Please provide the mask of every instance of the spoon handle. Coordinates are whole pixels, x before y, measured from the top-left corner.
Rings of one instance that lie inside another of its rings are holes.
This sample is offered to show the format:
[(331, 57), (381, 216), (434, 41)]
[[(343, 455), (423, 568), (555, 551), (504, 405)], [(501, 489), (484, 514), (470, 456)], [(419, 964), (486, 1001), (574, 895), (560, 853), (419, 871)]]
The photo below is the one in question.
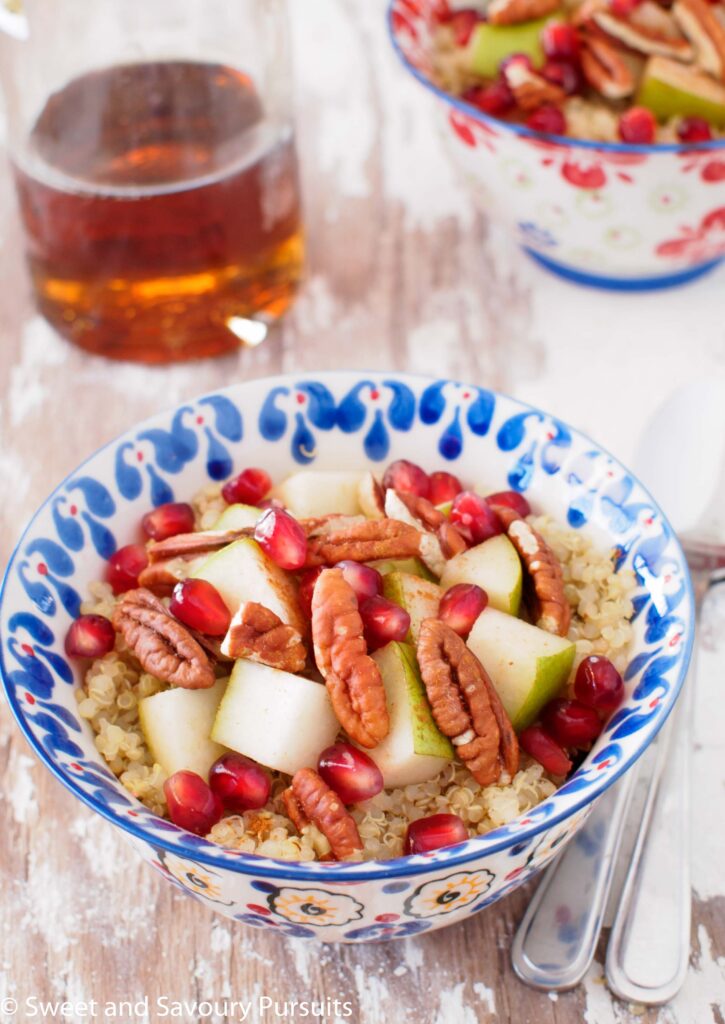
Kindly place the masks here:
[(606, 971), (608, 985), (618, 997), (633, 1002), (656, 1005), (669, 1001), (683, 985), (689, 962), (691, 911), (690, 871), (689, 773), (690, 741), (689, 719), (693, 672), (691, 667), (681, 707), (676, 709), (666, 726), (667, 734), (658, 739), (656, 760), (633, 854), (612, 928), (607, 952)]
[(600, 932), (625, 819), (638, 769), (632, 768), (616, 784), (598, 799), (586, 822), (545, 874), (521, 922), (512, 946), (512, 965), (519, 978), (532, 987), (549, 990), (567, 990), (577, 985), (584, 976), (593, 958)]

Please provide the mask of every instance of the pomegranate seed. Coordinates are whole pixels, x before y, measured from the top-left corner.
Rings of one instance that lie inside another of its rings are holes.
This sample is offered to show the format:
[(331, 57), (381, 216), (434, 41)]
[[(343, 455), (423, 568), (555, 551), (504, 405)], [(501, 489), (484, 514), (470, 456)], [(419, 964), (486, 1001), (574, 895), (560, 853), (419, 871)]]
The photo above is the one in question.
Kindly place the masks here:
[(617, 16), (625, 19), (629, 17), (643, 0), (609, 0), (610, 11)]
[(312, 596), (317, 579), (323, 570), (321, 566), (317, 568), (310, 569), (301, 574), (300, 579), (298, 593), (298, 601), (303, 612), (309, 620), (311, 617), (311, 608)]
[(149, 538), (158, 541), (180, 534), (192, 532), (194, 528), (194, 513), (192, 507), (186, 503), (167, 503), (160, 506), (143, 516), (141, 525), (144, 532)]
[(582, 747), (594, 741), (601, 732), (602, 723), (596, 711), (577, 700), (555, 699), (547, 704), (542, 714), (542, 724), (551, 737), (563, 747)]
[(583, 660), (577, 670), (574, 687), (575, 696), (584, 704), (599, 711), (610, 712), (617, 708), (624, 697), (624, 684), (620, 674), (608, 658), (600, 656), (592, 655)]
[(558, 108), (552, 105), (543, 105), (531, 114), (526, 120), (526, 126), (537, 132), (556, 135), (562, 135), (566, 133), (566, 120), (562, 111)]
[(478, 544), (502, 532), (502, 528), (498, 518), (493, 510), (482, 497), (472, 491), (463, 491), (454, 499), (450, 515), (451, 521), (471, 544)]
[(403, 641), (407, 635), (410, 625), (410, 615), (400, 606), (381, 596), (373, 596), (360, 603), (359, 610), (363, 621), (365, 637), (369, 651), (373, 651), (393, 641)]
[(565, 751), (551, 738), (541, 725), (536, 724), (524, 729), (519, 736), (519, 743), (522, 749), (542, 765), (546, 771), (555, 776), (566, 776), (572, 768), (572, 763), (567, 756)]
[(544, 52), (547, 57), (554, 60), (573, 62), (578, 61), (580, 50), (578, 33), (572, 25), (563, 22), (553, 21), (546, 25), (541, 34), (541, 41)]
[(228, 504), (240, 503), (255, 506), (267, 495), (272, 485), (271, 477), (263, 470), (258, 468), (247, 468), (238, 475), (227, 482), (222, 489), (222, 496)]
[(490, 116), (499, 116), (514, 108), (515, 102), (513, 94), (504, 79), (499, 79), (486, 86), (472, 86), (461, 96), (464, 100)]
[(300, 569), (304, 564), (307, 553), (307, 542), (305, 533), (301, 525), (288, 513), (281, 509), (271, 508), (265, 512), (256, 524), (254, 538), (269, 557), (281, 568), (289, 570)]
[(529, 503), (523, 495), (515, 491), (504, 491), (495, 493), (486, 497), (486, 501), (492, 506), (500, 505), (506, 507), (511, 508), (524, 518), (531, 514), (531, 508)]
[(430, 493), (430, 479), (428, 475), (422, 468), (407, 460), (397, 460), (388, 466), (383, 477), (382, 484), (384, 489), (392, 488), (397, 491), (414, 494), (421, 497), (428, 498)]
[(231, 616), (226, 604), (217, 590), (211, 583), (202, 579), (189, 578), (177, 584), (174, 589), (169, 607), (171, 614), (184, 624), (208, 636), (223, 636), (228, 630)]
[(464, 48), (468, 43), (475, 28), (480, 19), (479, 11), (473, 9), (467, 8), (454, 12), (448, 21), (453, 32), (456, 45)]
[(713, 136), (711, 126), (705, 119), (693, 116), (684, 118), (680, 121), (677, 131), (678, 137), (682, 142), (689, 143), (703, 142), (712, 140)]
[(65, 637), (65, 651), (68, 656), (95, 659), (103, 656), (113, 650), (115, 643), (115, 632), (110, 620), (103, 616), (94, 614), (80, 615), (71, 625)]
[(114, 594), (118, 595), (138, 586), (138, 577), (148, 564), (148, 559), (146, 548), (140, 544), (129, 544), (117, 550), (108, 560), (106, 570), (106, 580), (111, 584)]
[(500, 62), (499, 69), (500, 74), (504, 74), (509, 65), (521, 63), (530, 71), (535, 71), (533, 61), (529, 55), (524, 53), (513, 53)]
[(375, 596), (381, 593), (383, 583), (381, 574), (375, 569), (366, 565), (350, 560), (345, 560), (337, 563), (336, 567), (342, 570), (345, 579), (355, 592), (359, 601), (366, 598)]
[(261, 766), (241, 754), (231, 753), (221, 756), (212, 766), (209, 773), (209, 784), (213, 792), (222, 802), (225, 808), (236, 813), (262, 808), (268, 801), (271, 790), (271, 778)]
[(563, 89), (569, 96), (581, 91), (583, 86), (583, 79), (578, 67), (568, 61), (548, 60), (541, 70), (541, 75), (549, 81)]
[(223, 806), (221, 801), (201, 776), (194, 772), (186, 770), (176, 772), (165, 781), (163, 788), (172, 822), (183, 829), (198, 835), (206, 835), (221, 818), (223, 814)]
[(467, 828), (460, 817), (454, 814), (440, 813), (416, 820), (408, 826), (404, 842), (404, 855), (424, 853), (466, 841), (469, 837)]
[(429, 500), (435, 505), (440, 505), (453, 500), (463, 489), (463, 487), (459, 480), (455, 475), (441, 471), (431, 473), (430, 480), (430, 487)]
[(384, 783), (383, 776), (379, 768), (372, 758), (362, 751), (346, 742), (339, 742), (327, 748), (320, 754), (317, 771), (330, 788), (334, 790), (345, 804), (354, 804), (371, 798), (383, 790)]
[(447, 0), (436, 0), (432, 10), (433, 19), (438, 23), (441, 24), (448, 22), (452, 16), (452, 12), (448, 3)]
[(619, 131), (620, 137), (624, 142), (634, 144), (651, 144), (655, 139), (657, 123), (651, 111), (642, 107), (632, 107), (621, 115), (619, 121)]
[(463, 638), (467, 637), (475, 622), (488, 603), (488, 596), (484, 590), (475, 584), (468, 584), (462, 583), (450, 587), (442, 596), (439, 607), (438, 617)]

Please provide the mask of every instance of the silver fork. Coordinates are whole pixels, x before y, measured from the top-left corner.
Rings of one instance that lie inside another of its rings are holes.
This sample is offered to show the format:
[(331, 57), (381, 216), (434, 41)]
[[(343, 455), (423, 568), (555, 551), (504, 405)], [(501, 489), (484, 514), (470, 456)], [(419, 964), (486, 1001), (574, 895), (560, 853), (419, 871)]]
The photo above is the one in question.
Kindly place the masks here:
[[(689, 849), (689, 723), (696, 657), (692, 660), (680, 701), (656, 741), (656, 753), (637, 836), (610, 937), (606, 967), (609, 986), (622, 999), (654, 1004), (668, 1001), (682, 987), (689, 959), (690, 910)], [(593, 960), (610, 892), (617, 857), (639, 770), (637, 765), (600, 798), (581, 830), (547, 871), (522, 920), (512, 946), (512, 966), (521, 980), (534, 987), (549, 990), (568, 990), (580, 983)], [(668, 877), (668, 887), (662, 887), (661, 877)]]
[[(689, 805), (690, 723), (696, 656), (693, 656), (681, 699), (655, 742), (655, 759), (634, 848), (611, 933), (606, 964), (607, 980), (612, 990), (623, 999), (654, 1004), (669, 1001), (683, 983), (689, 960), (691, 899), (689, 869)], [(570, 989), (581, 981), (593, 959), (609, 895), (616, 860), (639, 767), (635, 766), (597, 802), (581, 830), (546, 873), (524, 916), (512, 945), (512, 964), (519, 978), (534, 987), (556, 990)], [(687, 521), (691, 531), (681, 538), (696, 585), (697, 619), (708, 587), (725, 581), (725, 539), (722, 534), (721, 510), (725, 496), (725, 412), (722, 380), (714, 374), (710, 378), (692, 382), (673, 394), (653, 417), (640, 442), (637, 461), (640, 476), (649, 483), (659, 501), (675, 515), (676, 526)], [(703, 483), (699, 468), (720, 465), (721, 471), (697, 516), (682, 496), (701, 492)], [(684, 450), (693, 452), (677, 476), (669, 471), (670, 452)], [(692, 479), (682, 479), (686, 468)]]

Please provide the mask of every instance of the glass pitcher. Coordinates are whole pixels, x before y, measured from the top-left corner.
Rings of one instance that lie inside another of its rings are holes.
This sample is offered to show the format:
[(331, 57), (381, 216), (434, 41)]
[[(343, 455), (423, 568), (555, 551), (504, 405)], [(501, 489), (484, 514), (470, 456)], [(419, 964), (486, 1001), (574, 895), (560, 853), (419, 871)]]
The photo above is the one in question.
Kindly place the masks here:
[(299, 283), (303, 253), (299, 191), (292, 116), (289, 35), (285, 0), (31, 0), (0, 2), (0, 78), (7, 106), (10, 151), (27, 243), (27, 256), (39, 310), (62, 334), (86, 349), (114, 358), (162, 362), (214, 355), (263, 340), (268, 324), (287, 309)]

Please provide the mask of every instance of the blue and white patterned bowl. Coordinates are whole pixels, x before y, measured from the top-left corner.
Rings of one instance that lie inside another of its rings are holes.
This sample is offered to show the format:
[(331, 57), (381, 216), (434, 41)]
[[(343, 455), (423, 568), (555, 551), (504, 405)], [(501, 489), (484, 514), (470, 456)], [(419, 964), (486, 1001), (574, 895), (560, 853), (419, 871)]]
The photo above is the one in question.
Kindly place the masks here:
[[(672, 708), (683, 681), (693, 637), (693, 599), (686, 563), (672, 530), (648, 494), (624, 467), (591, 441), (548, 414), (474, 386), (407, 375), (345, 372), (281, 377), (239, 384), (156, 416), (101, 449), (58, 486), (32, 519), (9, 564), (0, 597), (0, 667), (9, 705), (35, 753), (70, 791), (117, 827), (155, 868), (209, 907), (254, 926), (325, 941), (367, 941), (404, 936), (453, 923), (495, 901), (538, 871), (582, 824), (596, 798), (633, 764), (656, 734)], [(78, 717), (74, 695), (79, 673), (64, 657), (63, 638), (90, 581), (102, 576), (104, 559), (131, 537), (148, 506), (187, 498), (210, 480), (222, 480), (246, 464), (263, 465), (278, 479), (300, 466), (378, 468), (399, 456), (454, 470), (463, 479), (526, 492), (534, 505), (618, 548), (620, 565), (632, 566), (637, 575), (635, 643), (626, 677), (627, 698), (580, 769), (555, 795), (507, 826), (452, 848), (384, 863), (298, 865), (226, 851), (151, 814), (118, 783), (97, 753), (89, 726)]]

